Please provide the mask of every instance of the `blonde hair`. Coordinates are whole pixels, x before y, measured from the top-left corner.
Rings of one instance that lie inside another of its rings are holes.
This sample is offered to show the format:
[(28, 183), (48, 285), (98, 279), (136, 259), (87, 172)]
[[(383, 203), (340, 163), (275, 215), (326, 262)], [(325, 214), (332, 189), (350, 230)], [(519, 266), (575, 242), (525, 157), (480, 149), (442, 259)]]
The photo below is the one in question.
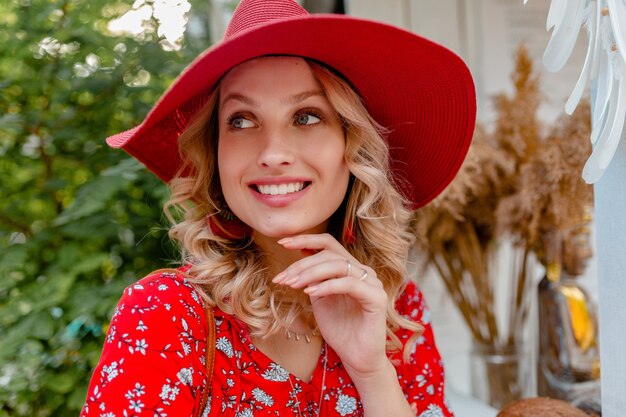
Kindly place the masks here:
[[(264, 254), (248, 238), (228, 239), (215, 235), (204, 219), (211, 217), (213, 221), (220, 222), (218, 214), (223, 206), (216, 158), (218, 133), (217, 111), (220, 89), (218, 84), (203, 108), (179, 138), (179, 149), (184, 162), (183, 166), (171, 183), (171, 196), (163, 210), (173, 224), (169, 233), (171, 238), (180, 244), (183, 261), (192, 265), (188, 272), (188, 278), (197, 288), (207, 304), (237, 317), (249, 326), (251, 334), (258, 337), (274, 334), (292, 323), (301, 314), (310, 325), (315, 325), (308, 297), (304, 293), (273, 284), (268, 276)], [(412, 330), (415, 338), (422, 328), (416, 323), (401, 316), (395, 309), (395, 300), (405, 284), (408, 250), (414, 239), (407, 226), (411, 217), (405, 200), (394, 185), (389, 168), (389, 151), (383, 136), (386, 132), (368, 113), (360, 98), (346, 81), (321, 64), (307, 59), (309, 65), (322, 90), (342, 121), (346, 137), (345, 160), (351, 174), (351, 185), (342, 205), (331, 218), (328, 232), (340, 240), (350, 225), (356, 238), (344, 246), (356, 259), (375, 270), (388, 295), (387, 319), (388, 351), (399, 350), (402, 344), (394, 332), (399, 328)], [(411, 343), (406, 343), (404, 358), (409, 358)]]

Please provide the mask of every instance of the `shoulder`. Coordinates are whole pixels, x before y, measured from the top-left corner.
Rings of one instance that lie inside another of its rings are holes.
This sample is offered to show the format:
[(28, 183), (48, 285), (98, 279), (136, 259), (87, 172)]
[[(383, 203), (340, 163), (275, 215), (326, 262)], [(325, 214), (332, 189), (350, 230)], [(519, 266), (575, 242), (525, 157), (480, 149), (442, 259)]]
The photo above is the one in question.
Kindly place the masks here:
[(82, 416), (101, 415), (126, 415), (129, 408), (137, 413), (142, 411), (162, 409), (169, 415), (191, 415), (192, 409), (196, 407), (206, 380), (205, 362), (207, 323), (202, 299), (194, 288), (185, 278), (184, 270), (160, 270), (149, 274), (126, 288), (114, 312), (106, 337), (101, 357), (92, 377)]
[[(120, 313), (120, 308), (125, 308), (129, 307), (139, 309), (162, 307), (168, 311), (184, 309), (196, 311), (205, 307), (202, 299), (194, 287), (189, 283), (185, 277), (185, 269), (166, 269), (154, 271), (125, 289), (113, 317)], [(141, 303), (135, 305), (132, 303)]]
[(194, 339), (203, 339), (206, 331), (206, 321), (202, 299), (194, 287), (185, 279), (184, 270), (176, 270), (168, 269), (155, 271), (126, 288), (113, 314), (109, 336), (115, 335), (119, 337), (144, 336), (162, 340), (169, 338), (179, 339), (193, 334)]

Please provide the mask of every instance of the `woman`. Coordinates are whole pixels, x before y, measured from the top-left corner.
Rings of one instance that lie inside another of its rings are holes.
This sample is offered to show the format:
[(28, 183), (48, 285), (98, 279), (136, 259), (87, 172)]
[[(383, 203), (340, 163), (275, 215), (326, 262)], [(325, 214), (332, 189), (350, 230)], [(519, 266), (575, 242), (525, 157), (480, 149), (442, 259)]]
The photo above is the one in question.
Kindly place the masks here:
[[(181, 75), (140, 126), (108, 139), (110, 145), (124, 148), (171, 185), (172, 195), (165, 209), (174, 224), (169, 235), (181, 245), (184, 266), (178, 270), (157, 271), (128, 288), (115, 311), (99, 364), (94, 373), (82, 415), (233, 416), (452, 416), (444, 401), (443, 370), (421, 294), (406, 278), (407, 251), (412, 241), (408, 227), (411, 209), (427, 203), (451, 181), (466, 153), (476, 116), (473, 83), (462, 61), (444, 48), (397, 28), (342, 16), (310, 16), (292, 0), (243, 0), (235, 12), (223, 41), (203, 54)], [(215, 365), (207, 367), (207, 355), (214, 354)]]

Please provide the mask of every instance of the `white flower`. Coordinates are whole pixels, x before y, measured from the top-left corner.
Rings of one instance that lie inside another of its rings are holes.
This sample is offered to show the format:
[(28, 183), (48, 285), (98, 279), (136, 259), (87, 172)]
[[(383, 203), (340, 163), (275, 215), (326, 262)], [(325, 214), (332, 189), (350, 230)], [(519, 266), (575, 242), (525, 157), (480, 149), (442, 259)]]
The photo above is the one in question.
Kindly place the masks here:
[(130, 400), (130, 404), (129, 409), (130, 409), (135, 412), (141, 412), (141, 409), (145, 407), (145, 406), (140, 400), (134, 401), (135, 400)]
[(140, 320), (136, 328), (136, 330), (140, 331), (144, 331), (148, 329), (148, 327), (144, 324), (142, 320)]
[(144, 355), (146, 354), (145, 350), (148, 346), (148, 345), (144, 339), (141, 340), (136, 340), (135, 347), (136, 349)]
[(419, 415), (418, 417), (444, 417), (444, 414), (440, 407), (436, 405), (432, 404), (430, 404), (426, 410), (420, 414)]
[(192, 298), (199, 304), (203, 304), (202, 303), (200, 298), (195, 291), (192, 291), (191, 294)]
[(135, 395), (140, 396), (144, 394), (145, 394), (145, 386), (140, 385), (140, 383), (136, 383), (135, 386), (135, 388), (133, 390), (135, 394)]
[(116, 330), (115, 326), (112, 326), (106, 338), (106, 342), (109, 343), (110, 343), (114, 342), (116, 334)]
[(167, 311), (170, 311), (171, 307), (172, 306), (168, 303), (167, 303), (163, 305), (165, 306), (163, 307), (165, 307)]
[(222, 351), (228, 358), (232, 358), (234, 354), (233, 348), (231, 342), (225, 337), (220, 337), (216, 342), (216, 349)]
[(99, 417), (115, 417), (114, 413), (112, 412), (108, 412), (104, 414), (99, 415), (101, 416)]
[(340, 394), (337, 399), (337, 403), (335, 409), (339, 413), (343, 416), (353, 413), (356, 409), (356, 399), (350, 396), (344, 394)]
[(188, 344), (184, 342), (182, 342), (182, 347), (185, 354), (186, 355), (188, 355), (191, 351), (191, 346)]
[(236, 417), (254, 417), (251, 409), (247, 408), (238, 412), (237, 411)]
[(230, 378), (228, 378), (226, 382), (228, 386), (232, 388), (235, 384), (234, 380)]
[(274, 402), (273, 398), (261, 389), (257, 387), (252, 390), (252, 394), (255, 399), (256, 400), (264, 405), (268, 407), (271, 407), (274, 403)]
[(189, 385), (189, 387), (192, 383), (192, 368), (182, 368), (177, 374), (178, 379), (185, 385)]
[(159, 395), (161, 399), (166, 400), (175, 400), (179, 392), (179, 388), (175, 386), (171, 386), (168, 384), (164, 384), (161, 391), (160, 395)]
[(271, 363), (269, 367), (262, 375), (263, 378), (270, 381), (281, 382), (286, 382), (289, 378), (289, 374), (286, 370), (275, 363)]
[(164, 291), (168, 289), (168, 286), (164, 284), (160, 284), (158, 287), (159, 292), (160, 291)]
[(202, 416), (200, 417), (208, 417), (211, 411), (211, 405), (212, 397), (210, 396), (209, 395), (207, 401), (204, 411), (203, 409)]
[(119, 372), (117, 368), (118, 366), (117, 361), (113, 361), (110, 366), (103, 366), (103, 368), (102, 372), (107, 375), (107, 381), (109, 382), (118, 376)]

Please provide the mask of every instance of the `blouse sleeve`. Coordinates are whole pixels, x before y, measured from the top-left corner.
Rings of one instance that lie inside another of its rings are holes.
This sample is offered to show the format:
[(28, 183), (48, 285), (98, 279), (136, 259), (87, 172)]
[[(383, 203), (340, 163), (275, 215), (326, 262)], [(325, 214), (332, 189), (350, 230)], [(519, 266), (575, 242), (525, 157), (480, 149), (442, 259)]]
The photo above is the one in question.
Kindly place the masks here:
[(394, 356), (394, 363), (402, 389), (417, 417), (452, 417), (453, 414), (445, 400), (444, 387), (444, 372), (442, 360), (436, 345), (430, 319), (430, 314), (422, 293), (413, 283), (409, 282), (403, 293), (399, 297), (396, 302), (396, 309), (403, 316), (423, 326), (424, 330), (416, 339), (411, 340), (412, 332), (405, 329), (399, 329), (396, 334), (405, 346), (407, 342), (413, 341), (414, 345), (407, 363), (401, 360), (403, 351)]
[(191, 286), (175, 274), (162, 272), (147, 277), (126, 288), (114, 312), (99, 362), (93, 373), (81, 417), (166, 416), (191, 416), (199, 406), (206, 380), (205, 370), (206, 324), (202, 302)]

